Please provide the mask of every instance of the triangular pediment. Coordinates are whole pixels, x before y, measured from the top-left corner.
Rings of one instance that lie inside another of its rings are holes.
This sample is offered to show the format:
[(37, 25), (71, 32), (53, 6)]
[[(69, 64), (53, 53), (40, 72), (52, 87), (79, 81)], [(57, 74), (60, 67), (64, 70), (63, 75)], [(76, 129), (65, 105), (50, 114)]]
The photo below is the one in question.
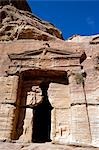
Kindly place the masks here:
[(68, 58), (73, 57), (80, 57), (79, 54), (75, 53), (77, 54), (63, 50), (54, 49), (50, 48), (42, 48), (38, 50), (26, 51), (22, 53), (17, 54), (17, 53), (10, 54), (8, 55), (11, 60), (18, 60), (16, 59), (21, 60), (29, 59), (38, 58), (42, 59), (45, 58), (50, 58), (48, 59), (53, 58), (65, 58), (66, 56), (66, 58), (70, 57)]

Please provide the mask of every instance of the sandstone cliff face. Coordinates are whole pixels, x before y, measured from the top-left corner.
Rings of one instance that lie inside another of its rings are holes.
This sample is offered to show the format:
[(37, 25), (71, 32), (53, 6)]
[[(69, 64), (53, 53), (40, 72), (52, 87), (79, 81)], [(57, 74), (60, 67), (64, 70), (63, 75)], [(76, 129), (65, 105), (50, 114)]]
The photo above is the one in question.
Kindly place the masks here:
[[(47, 125), (50, 126), (50, 134), (47, 138), (50, 136), (50, 140), (54, 143), (66, 144), (85, 145), (89, 146), (90, 145), (94, 146), (99, 147), (99, 35), (82, 37), (83, 36), (76, 36), (66, 41), (62, 40), (62, 37), (60, 31), (50, 24), (41, 20), (27, 11), (20, 10), (11, 5), (7, 5), (3, 4), (0, 8), (1, 21), (0, 24), (0, 93), (0, 139), (5, 141), (6, 140), (18, 140), (15, 142), (32, 142), (32, 132), (37, 133), (37, 125), (39, 124), (43, 126), (42, 122), (45, 122), (44, 126), (49, 119), (51, 123)], [(41, 92), (33, 90), (35, 86), (39, 87)], [(46, 117), (45, 113), (46, 115), (48, 108), (50, 112), (50, 115)], [(46, 131), (43, 127), (39, 129), (43, 129), (40, 136)], [(30, 103), (34, 96), (36, 101)], [(38, 103), (43, 101), (43, 102), (47, 101), (49, 103)], [(32, 116), (36, 120), (33, 122)], [(39, 136), (33, 139), (38, 138), (39, 140)], [(37, 122), (39, 117), (39, 123)], [(34, 104), (36, 104), (34, 109)]]
[[(35, 16), (30, 13), (32, 12), (27, 11), (23, 11), (16, 8), (14, 7), (17, 6), (13, 3), (13, 5), (8, 5), (0, 6), (0, 41), (6, 41), (18, 39), (29, 39), (42, 40), (47, 41), (53, 39), (57, 38), (55, 37), (62, 39), (62, 37), (61, 32), (52, 25), (49, 23), (41, 20)], [(20, 4), (21, 1), (19, 1)], [(24, 8), (24, 6), (21, 7)], [(18, 3), (17, 1), (14, 2), (16, 2)], [(15, 6), (13, 6), (14, 4)], [(18, 6), (20, 6), (19, 4)], [(23, 1), (22, 2), (23, 4)]]
[(86, 36), (74, 35), (68, 39), (66, 40), (69, 42), (84, 43), (82, 42), (86, 43), (95, 44), (99, 44), (99, 34), (96, 35)]
[(0, 5), (4, 6), (7, 5), (12, 5), (21, 10), (23, 10), (31, 12), (31, 10), (26, 0), (0, 0)]

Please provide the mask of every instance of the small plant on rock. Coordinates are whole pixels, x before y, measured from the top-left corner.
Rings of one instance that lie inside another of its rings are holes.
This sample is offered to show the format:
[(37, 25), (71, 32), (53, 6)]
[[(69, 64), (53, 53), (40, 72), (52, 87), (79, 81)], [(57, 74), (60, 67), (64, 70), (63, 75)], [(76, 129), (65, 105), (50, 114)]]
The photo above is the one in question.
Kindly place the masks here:
[(77, 84), (83, 84), (84, 83), (84, 79), (81, 73), (76, 73), (75, 75), (75, 79)]

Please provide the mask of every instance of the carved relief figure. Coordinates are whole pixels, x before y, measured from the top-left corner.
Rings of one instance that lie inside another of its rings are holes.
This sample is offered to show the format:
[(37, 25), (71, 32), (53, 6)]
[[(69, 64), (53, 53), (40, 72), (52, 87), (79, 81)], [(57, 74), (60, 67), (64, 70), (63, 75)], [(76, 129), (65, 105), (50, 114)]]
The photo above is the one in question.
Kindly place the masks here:
[(31, 91), (27, 93), (27, 100), (26, 104), (27, 106), (31, 106), (31, 107), (35, 106), (42, 101), (42, 91), (39, 86), (33, 86)]

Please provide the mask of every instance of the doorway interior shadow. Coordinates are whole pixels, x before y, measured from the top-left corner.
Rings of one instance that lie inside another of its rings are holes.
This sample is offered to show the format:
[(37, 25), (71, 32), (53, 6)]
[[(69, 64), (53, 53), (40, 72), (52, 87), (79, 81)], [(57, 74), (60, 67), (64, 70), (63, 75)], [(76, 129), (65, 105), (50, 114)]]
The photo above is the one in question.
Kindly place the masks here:
[(41, 87), (40, 87), (42, 91), (42, 99), (43, 97), (42, 103), (41, 103), (35, 107), (33, 109), (33, 123), (32, 134), (33, 132), (32, 137), (32, 142), (40, 143), (49, 142), (51, 141), (50, 137), (51, 127), (51, 111), (53, 108), (50, 103), (48, 99), (48, 95), (47, 92), (48, 88), (48, 84), (43, 84), (45, 83), (41, 84)]

